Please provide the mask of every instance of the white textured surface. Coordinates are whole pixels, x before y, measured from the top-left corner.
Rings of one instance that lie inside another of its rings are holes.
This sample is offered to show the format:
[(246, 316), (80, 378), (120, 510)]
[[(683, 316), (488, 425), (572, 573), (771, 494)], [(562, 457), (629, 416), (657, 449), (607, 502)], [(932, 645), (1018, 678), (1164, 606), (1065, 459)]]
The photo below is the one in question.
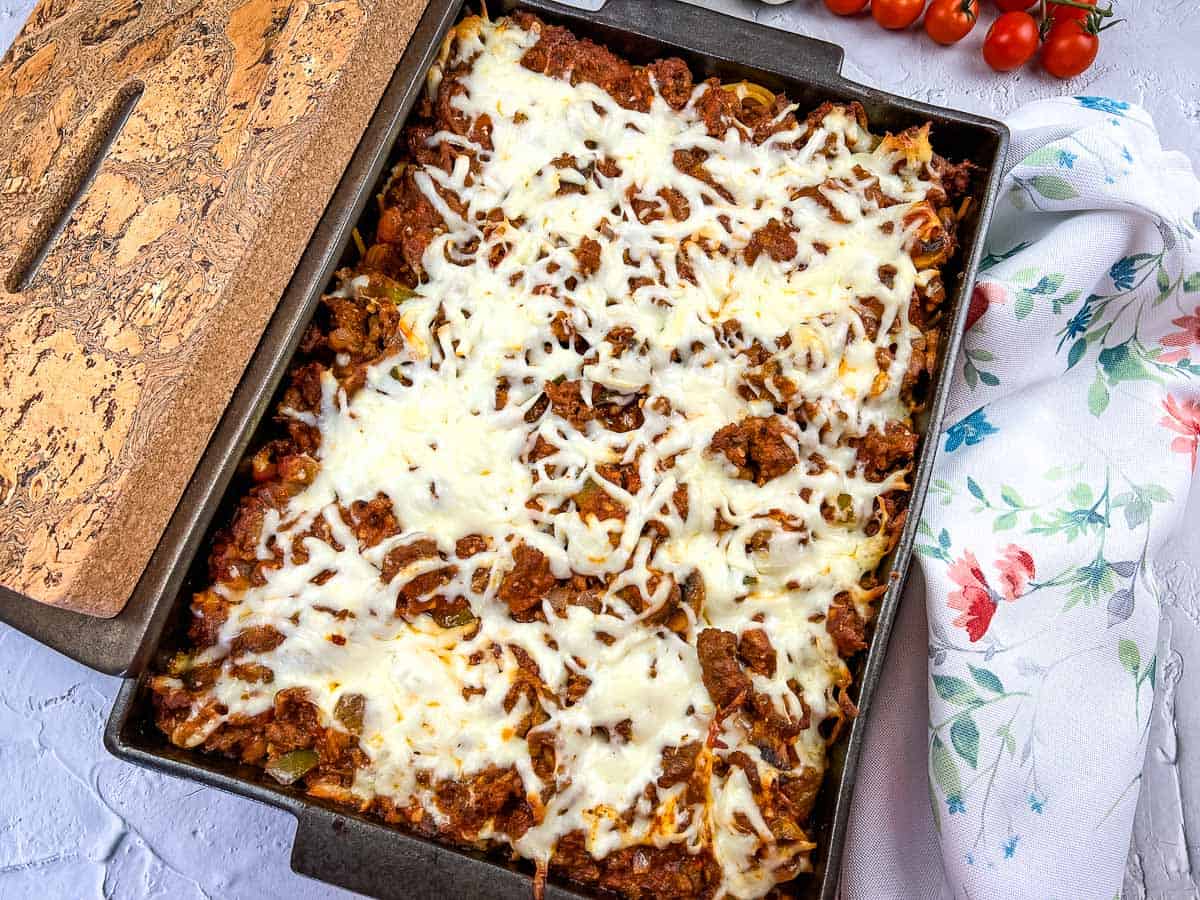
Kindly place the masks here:
[[(1124, 900), (1196, 900), (1200, 892), (1200, 788), (1196, 746), (1200, 739), (1200, 580), (1200, 530), (1193, 525), (1191, 533), (1180, 537), (1156, 567), (1165, 614), (1160, 633), (1160, 681), (1152, 717), (1132, 846), (1126, 870)], [(1185, 522), (1200, 523), (1200, 492), (1194, 488)]]
[[(118, 681), (94, 674), (0, 625), (0, 900), (31, 897), (66, 898), (334, 898), (351, 896), (293, 875), (287, 867), (294, 824), (286, 814), (205, 788), (138, 770), (106, 756), (100, 736)], [(1200, 167), (1200, 26), (1181, 20), (1193, 10), (1184, 0), (1117, 1), (1118, 13), (1138, 19), (1108, 33), (1095, 70), (1065, 85), (1031, 68), (1008, 78), (988, 71), (976, 52), (991, 12), (965, 43), (976, 49), (941, 51), (918, 34), (885, 35), (869, 20), (837, 21), (812, 0), (767, 7), (748, 0), (714, 0), (710, 5), (769, 24), (833, 40), (848, 48), (844, 73), (856, 80), (930, 101), (998, 116), (1029, 100), (1064, 93), (1106, 94), (1143, 103), (1154, 115), (1165, 145), (1183, 150)], [(1200, 895), (1193, 859), (1200, 865), (1200, 790), (1194, 746), (1200, 735), (1200, 532), (1180, 538), (1156, 568), (1164, 588), (1163, 663), (1124, 895), (1126, 899), (1193, 900)], [(0, 46), (6, 48), (32, 4), (31, 0), (0, 0)], [(1200, 522), (1200, 498), (1193, 496), (1188, 521)]]

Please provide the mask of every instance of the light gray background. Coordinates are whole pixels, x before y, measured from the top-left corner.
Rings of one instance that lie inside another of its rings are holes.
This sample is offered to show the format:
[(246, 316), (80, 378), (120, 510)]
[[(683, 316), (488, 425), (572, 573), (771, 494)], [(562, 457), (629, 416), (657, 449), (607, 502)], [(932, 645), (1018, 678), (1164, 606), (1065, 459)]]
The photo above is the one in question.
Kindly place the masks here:
[[(119, 682), (78, 666), (0, 624), (0, 898), (251, 898), (303, 900), (352, 896), (292, 874), (287, 864), (295, 822), (286, 814), (186, 782), (154, 775), (112, 760), (101, 747), (101, 731)], [(1116, 0), (1117, 14), (1135, 19), (1107, 33), (1095, 68), (1069, 83), (1060, 82), (1032, 67), (1006, 76), (989, 71), (977, 49), (993, 13), (987, 0), (982, 22), (961, 45), (943, 51), (918, 32), (885, 34), (869, 19), (841, 20), (827, 14), (818, 0), (800, 0), (773, 7), (750, 0), (712, 0), (706, 5), (781, 28), (828, 39), (846, 47), (845, 74), (856, 80), (932, 102), (1000, 117), (1029, 100), (1064, 94), (1104, 94), (1141, 103), (1153, 113), (1165, 146), (1185, 151), (1200, 169), (1200, 24), (1190, 0)], [(1165, 606), (1161, 676), (1125, 888), (1124, 899), (1198, 900), (1200, 891), (1193, 861), (1200, 865), (1200, 780), (1195, 745), (1200, 738), (1200, 524), (1191, 535), (1179, 537), (1157, 564)], [(7, 47), (33, 4), (32, 0), (0, 0), (0, 48)], [(1193, 491), (1189, 521), (1200, 523), (1200, 491)]]

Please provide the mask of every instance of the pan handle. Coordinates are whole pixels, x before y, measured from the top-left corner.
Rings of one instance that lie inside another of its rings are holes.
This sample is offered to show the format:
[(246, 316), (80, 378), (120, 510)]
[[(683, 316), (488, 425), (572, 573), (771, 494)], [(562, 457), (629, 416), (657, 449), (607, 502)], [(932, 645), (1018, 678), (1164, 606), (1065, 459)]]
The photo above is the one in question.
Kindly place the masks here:
[[(485, 858), (445, 847), (383, 825), (314, 806), (295, 809), (297, 826), (290, 867), (299, 874), (381, 900), (443, 900), (447, 898), (489, 898), (493, 900), (526, 900), (532, 896), (531, 877)], [(544, 894), (548, 900), (574, 900), (576, 896), (551, 883)]]
[[(697, 52), (724, 60), (734, 60), (752, 67), (794, 76), (798, 69), (814, 81), (841, 82), (840, 70), (844, 56), (843, 48), (826, 41), (773, 28), (686, 3), (659, 4), (640, 0), (607, 0), (602, 8), (585, 14), (589, 21), (624, 31), (631, 31), (692, 49)], [(579, 15), (578, 9), (563, 9)]]

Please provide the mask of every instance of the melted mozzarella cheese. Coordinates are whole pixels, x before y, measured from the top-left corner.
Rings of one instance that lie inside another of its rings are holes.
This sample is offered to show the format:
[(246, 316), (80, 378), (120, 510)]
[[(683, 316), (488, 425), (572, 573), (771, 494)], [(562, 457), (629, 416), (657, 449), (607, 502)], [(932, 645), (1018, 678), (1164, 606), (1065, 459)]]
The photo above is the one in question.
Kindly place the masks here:
[[(805, 140), (802, 124), (755, 144), (737, 133), (711, 137), (695, 105), (705, 86), (679, 111), (656, 94), (647, 113), (624, 108), (600, 87), (539, 75), (520, 64), (539, 34), (503, 20), (461, 28), (444, 71), (465, 67), (454, 108), (470, 120), (490, 119), (490, 149), (449, 131), (432, 136), (462, 151), (451, 171), (422, 166), (415, 182), (447, 226), (423, 253), (424, 280), (401, 308), (407, 342), (401, 353), (372, 366), (362, 387), (349, 397), (326, 372), (319, 415), (295, 413), (320, 429), (319, 472), (310, 485), (264, 523), (259, 556), (284, 558), (262, 585), (224, 594), (238, 603), (208, 659), (221, 659), (244, 628), (271, 624), (286, 636), (278, 648), (249, 657), (273, 670), (270, 684), (241, 682), (226, 668), (212, 691), (228, 713), (212, 723), (267, 711), (277, 690), (303, 686), (329, 726), (339, 698), (352, 693), (367, 697), (360, 746), (368, 760), (352, 789), (365, 802), (382, 795), (442, 818), (430, 784), (512, 766), (532, 798), (553, 787), (537, 822), (522, 834), (483, 833), (544, 864), (563, 835), (581, 829), (595, 858), (634, 844), (678, 842), (713, 853), (728, 896), (760, 897), (810, 844), (774, 840), (741, 767), (710, 776), (707, 799), (690, 807), (682, 785), (659, 789), (654, 807), (645, 792), (661, 775), (663, 749), (707, 741), (717, 712), (704, 686), (694, 641), (700, 629), (764, 630), (779, 657), (775, 675), (752, 678), (783, 715), (800, 716), (797, 688), (812, 711), (811, 725), (793, 742), (802, 766), (824, 769), (824, 743), (815, 726), (837, 706), (832, 693), (847, 673), (822, 619), (834, 599), (876, 568), (887, 541), (864, 530), (880, 494), (906, 487), (901, 474), (870, 483), (845, 440), (909, 417), (898, 391), (916, 333), (905, 312), (920, 274), (910, 258), (905, 217), (932, 185), (835, 107)], [(607, 584), (599, 612), (578, 604), (527, 623), (516, 622), (497, 594), (520, 542), (545, 553), (555, 578), (588, 575)], [(786, 438), (799, 464), (759, 485), (708, 447), (720, 427), (806, 401), (807, 428), (790, 425)], [(397, 618), (397, 591), (414, 577), (449, 565), (444, 558), (418, 559), (386, 583), (380, 573), (389, 552), (427, 538), (458, 567), (438, 592), (466, 599), (478, 625), (443, 629), (426, 616)], [(642, 427), (619, 433), (592, 419), (579, 427), (550, 410), (527, 422), (546, 384), (573, 378), (642, 407)], [(530, 706), (507, 699), (520, 667), (517, 650), (533, 660), (552, 699), (531, 733), (548, 735), (556, 754), (551, 784), (537, 774), (519, 727)], [(389, 499), (401, 532), (363, 549), (342, 511), (381, 495)], [(694, 572), (702, 579), (706, 598), (681, 635), (648, 618)], [(706, 757), (742, 751), (766, 774), (772, 769), (737, 717), (729, 717)], [(797, 250), (787, 261), (743, 252), (770, 221), (787, 222)], [(583, 516), (574, 499), (589, 484), (606, 491), (625, 509), (624, 519)], [(651, 201), (664, 189), (685, 198), (689, 215), (639, 219), (630, 198)], [(757, 343), (770, 358), (769, 398), (748, 400), (742, 389), (757, 369), (745, 351)], [(671, 162), (679, 149), (705, 151), (705, 168), (727, 197)], [(600, 476), (598, 466), (635, 466), (640, 484), (627, 491)], [(874, 298), (883, 309), (875, 340), (868, 336), (855, 298)], [(584, 273), (574, 252), (586, 238), (600, 243), (596, 271)], [(562, 346), (551, 327), (563, 315), (589, 351)], [(476, 534), (488, 547), (468, 561), (454, 561), (456, 541)], [(865, 195), (864, 169), (895, 204), (881, 207)], [(592, 683), (575, 703), (560, 702), (572, 674)], [(539, 438), (554, 451), (535, 463), (523, 462)], [(639, 611), (619, 592), (633, 587), (650, 605)], [(634, 337), (623, 350), (604, 338), (621, 328)], [(671, 500), (680, 484), (689, 491), (686, 515)], [(730, 319), (741, 331), (735, 347), (721, 335)], [(334, 540), (311, 536), (320, 517)], [(496, 408), (499, 384), (507, 385), (508, 401)]]

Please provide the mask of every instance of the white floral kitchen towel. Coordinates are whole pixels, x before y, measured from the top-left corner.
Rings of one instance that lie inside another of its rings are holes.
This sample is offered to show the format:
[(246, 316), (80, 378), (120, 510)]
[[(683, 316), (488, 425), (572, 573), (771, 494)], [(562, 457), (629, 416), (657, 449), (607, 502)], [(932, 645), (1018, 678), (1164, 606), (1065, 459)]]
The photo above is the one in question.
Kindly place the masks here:
[(1196, 467), (1200, 427), (1200, 186), (1183, 154), (1163, 151), (1149, 117), (1137, 107), (1104, 97), (1077, 97), (1034, 103), (1012, 115), (1009, 166), (973, 298), (908, 591), (891, 642), (886, 669), (866, 733), (842, 877), (843, 900), (954, 898), (1017, 900), (1110, 900), (1119, 895), (1129, 845), (1158, 664), (1155, 645), (1159, 613), (1151, 565), (1157, 549), (1179, 528)]

